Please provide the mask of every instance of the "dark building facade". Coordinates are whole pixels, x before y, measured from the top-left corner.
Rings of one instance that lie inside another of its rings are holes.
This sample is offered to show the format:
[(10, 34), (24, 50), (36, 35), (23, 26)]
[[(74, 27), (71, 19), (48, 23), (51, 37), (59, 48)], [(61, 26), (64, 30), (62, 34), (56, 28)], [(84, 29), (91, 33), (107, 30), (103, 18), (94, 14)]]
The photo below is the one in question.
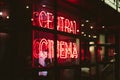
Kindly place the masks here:
[(119, 50), (120, 52), (120, 27), (119, 29), (120, 24), (119, 20), (120, 16), (120, 7), (119, 9), (120, 1), (118, 0), (61, 0), (16, 0), (7, 1), (9, 0), (2, 0), (0, 3), (0, 64), (1, 64), (0, 68), (0, 72), (1, 80), (15, 79), (16, 80), (119, 80), (120, 72), (120, 65), (119, 61), (120, 57)]

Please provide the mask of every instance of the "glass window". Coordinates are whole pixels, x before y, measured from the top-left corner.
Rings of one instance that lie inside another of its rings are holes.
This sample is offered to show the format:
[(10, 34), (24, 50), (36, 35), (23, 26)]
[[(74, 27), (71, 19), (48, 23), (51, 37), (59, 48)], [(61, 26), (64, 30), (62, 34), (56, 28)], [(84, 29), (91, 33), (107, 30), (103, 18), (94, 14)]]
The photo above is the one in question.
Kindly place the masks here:
[(98, 69), (99, 73), (98, 71), (99, 75), (99, 79), (102, 80), (115, 80), (115, 64), (114, 63), (110, 63), (108, 64), (100, 64), (99, 67), (99, 71)]
[(53, 5), (53, 1), (49, 0), (36, 0), (36, 2), (35, 0), (33, 4), (32, 19), (32, 25), (38, 27), (46, 28), (50, 29), (54, 29), (54, 17), (53, 13), (54, 15), (53, 10), (54, 12)]
[(58, 80), (77, 80), (78, 79), (79, 80), (80, 78), (79, 70), (80, 71), (79, 69), (60, 69), (59, 75), (60, 79)]
[(75, 38), (67, 37), (69, 36), (58, 35), (57, 48), (58, 63), (59, 64), (60, 64), (64, 65), (62, 64), (66, 65), (79, 64), (79, 57), (80, 59), (79, 54), (80, 54), (79, 51), (80, 46), (79, 48), (80, 42), (79, 44), (79, 39)]
[(52, 66), (53, 65), (54, 53), (54, 47), (53, 44), (54, 46), (53, 35), (51, 33), (43, 32), (35, 30), (33, 30), (33, 67), (39, 67), (39, 68)]
[(107, 38), (107, 43), (114, 44), (115, 44), (115, 35), (108, 35)]
[(66, 1), (58, 0), (57, 10), (58, 8), (57, 17), (58, 22), (57, 25), (57, 30), (60, 31), (68, 33), (76, 34), (80, 34), (80, 20), (78, 16), (76, 15), (78, 14), (77, 11), (75, 16), (74, 12), (75, 13), (73, 10), (75, 9), (70, 9), (73, 7), (71, 6), (72, 7), (68, 6), (68, 2), (66, 5)]
[(81, 67), (81, 80), (86, 80), (90, 79), (90, 69), (91, 68), (87, 67), (83, 66), (85, 67)]

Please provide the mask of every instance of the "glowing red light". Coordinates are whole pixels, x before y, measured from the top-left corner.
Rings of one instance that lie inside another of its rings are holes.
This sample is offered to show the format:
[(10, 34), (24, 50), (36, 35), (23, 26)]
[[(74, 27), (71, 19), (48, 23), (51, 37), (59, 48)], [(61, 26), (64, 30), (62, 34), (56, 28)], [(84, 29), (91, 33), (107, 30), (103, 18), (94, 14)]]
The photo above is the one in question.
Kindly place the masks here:
[(41, 11), (39, 14), (39, 21), (38, 19), (39, 23), (39, 26), (46, 28), (53, 29), (54, 25), (53, 27), (53, 14), (51, 13), (46, 13), (45, 11)]
[(101, 47), (98, 47), (97, 54), (97, 60), (98, 62), (101, 61)]
[(81, 59), (83, 62), (85, 57), (84, 56), (85, 52), (84, 49), (81, 49)]
[[(38, 42), (37, 40), (34, 40), (33, 47), (33, 54), (34, 58), (39, 58), (41, 56), (42, 58), (41, 53), (42, 52), (47, 52), (47, 57), (50, 58), (54, 58), (54, 44), (53, 40), (49, 40), (48, 38), (48, 40), (44, 38), (42, 39)], [(70, 42), (61, 41), (57, 41), (57, 57), (61, 59), (72, 58), (78, 58), (78, 52), (76, 43)]]
[[(60, 46), (58, 50), (61, 52), (60, 53), (60, 58), (67, 58), (67, 53), (66, 55), (64, 48), (65, 50), (65, 46), (63, 41), (60, 41), (60, 45), (59, 43)], [(59, 49), (60, 49), (61, 50), (59, 50)]]
[(40, 49), (38, 50), (42, 51), (46, 51), (47, 50), (48, 42), (47, 40), (43, 38), (43, 40), (42, 38), (39, 45)]
[(73, 4), (78, 5), (80, 0), (66, 0), (69, 2)]
[[(40, 27), (51, 29), (54, 29), (54, 15), (51, 13), (43, 11), (39, 12), (33, 12), (33, 19), (34, 19), (33, 23), (34, 27), (36, 25)], [(76, 29), (76, 21), (73, 21), (61, 16), (58, 16), (57, 19), (58, 19), (57, 26), (57, 30), (65, 32), (70, 33), (76, 34), (77, 30)]]
[(33, 56), (36, 58), (39, 58), (39, 42), (36, 40), (34, 40), (33, 45), (33, 54), (34, 52)]
[(65, 43), (66, 49), (65, 50), (66, 52), (64, 53), (67, 53), (67, 58), (71, 58), (72, 57), (71, 53), (72, 55), (72, 42), (69, 42), (69, 45), (66, 41)]
[(73, 51), (72, 58), (78, 58), (77, 47), (76, 43), (73, 43)]
[(48, 58), (53, 58), (54, 56), (55, 55), (51, 53), (54, 53), (54, 46), (53, 48), (54, 43), (53, 40), (48, 40), (49, 45), (48, 46), (48, 52), (49, 50)]
[(64, 23), (63, 19), (64, 21), (64, 17), (58, 17), (58, 21), (57, 30), (63, 31)]
[(43, 11), (41, 11), (39, 15), (39, 25), (42, 27), (46, 27), (47, 18), (47, 14)]

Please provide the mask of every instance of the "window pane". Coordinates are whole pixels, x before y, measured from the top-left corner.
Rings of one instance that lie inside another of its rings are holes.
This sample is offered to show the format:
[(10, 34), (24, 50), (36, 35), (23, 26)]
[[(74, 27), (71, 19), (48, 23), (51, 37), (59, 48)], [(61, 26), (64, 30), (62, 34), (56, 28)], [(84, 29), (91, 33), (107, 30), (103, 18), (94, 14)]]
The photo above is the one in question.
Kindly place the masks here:
[(56, 0), (58, 1), (57, 8), (58, 9), (57, 16), (57, 21), (58, 19), (57, 26), (57, 30), (60, 31), (68, 33), (77, 34), (81, 33), (80, 32), (79, 29), (80, 31), (80, 20), (77, 14), (79, 13), (77, 11), (75, 15), (74, 12), (75, 14), (74, 10), (75, 11), (74, 9), (70, 9), (73, 7), (68, 6), (69, 4), (65, 2), (67, 1), (61, 0)]
[(80, 78), (80, 70), (78, 69), (61, 69), (60, 72), (60, 76), (59, 74), (60, 79), (58, 80), (79, 80)]
[(79, 57), (80, 59), (79, 54), (79, 39), (77, 39), (65, 36), (61, 35), (58, 35), (57, 48), (57, 54), (58, 60), (58, 64), (65, 65), (79, 64)]
[(107, 38), (107, 43), (114, 44), (115, 44), (115, 35), (108, 35)]
[(111, 64), (103, 64), (99, 65), (99, 76), (100, 80), (115, 80), (115, 64), (113, 63), (109, 63)]
[(53, 65), (54, 54), (54, 50), (53, 47), (54, 49), (53, 44), (54, 46), (53, 35), (50, 33), (44, 32), (33, 30), (33, 67), (40, 67), (40, 68), (44, 67), (48, 67)]
[(54, 12), (53, 5), (53, 1), (51, 0), (37, 0), (35, 1), (34, 1), (33, 5), (32, 18), (32, 22), (33, 20), (32, 25), (35, 26), (44, 28), (53, 29), (54, 29), (54, 19), (53, 10)]

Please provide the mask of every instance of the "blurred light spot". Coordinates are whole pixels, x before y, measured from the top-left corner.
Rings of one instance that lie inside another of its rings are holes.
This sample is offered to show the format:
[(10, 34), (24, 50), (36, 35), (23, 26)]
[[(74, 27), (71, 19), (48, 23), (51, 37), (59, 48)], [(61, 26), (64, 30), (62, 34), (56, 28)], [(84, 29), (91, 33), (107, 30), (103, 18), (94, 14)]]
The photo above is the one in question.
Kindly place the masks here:
[(0, 37), (5, 37), (9, 35), (6, 33), (1, 32), (0, 35)]
[(90, 26), (91, 29), (93, 29), (93, 26)]
[(46, 5), (42, 5), (42, 7), (46, 7)]
[(28, 9), (29, 7), (27, 4), (26, 8)]
[(5, 18), (9, 19), (11, 17), (8, 16)]
[(3, 12), (0, 12), (1, 17), (3, 14)]
[(31, 22), (32, 21), (35, 19), (31, 18)]
[(102, 28), (105, 28), (105, 26), (102, 26)]
[(86, 36), (86, 34), (83, 35)]
[(86, 20), (86, 22), (89, 22), (89, 20)]
[(79, 32), (79, 30), (76, 31)]
[(93, 36), (93, 38), (97, 38), (97, 36)]
[(84, 32), (81, 32), (81, 34), (84, 34)]
[(88, 35), (88, 37), (91, 37), (91, 35)]
[(81, 24), (81, 26), (84, 26), (84, 24)]

